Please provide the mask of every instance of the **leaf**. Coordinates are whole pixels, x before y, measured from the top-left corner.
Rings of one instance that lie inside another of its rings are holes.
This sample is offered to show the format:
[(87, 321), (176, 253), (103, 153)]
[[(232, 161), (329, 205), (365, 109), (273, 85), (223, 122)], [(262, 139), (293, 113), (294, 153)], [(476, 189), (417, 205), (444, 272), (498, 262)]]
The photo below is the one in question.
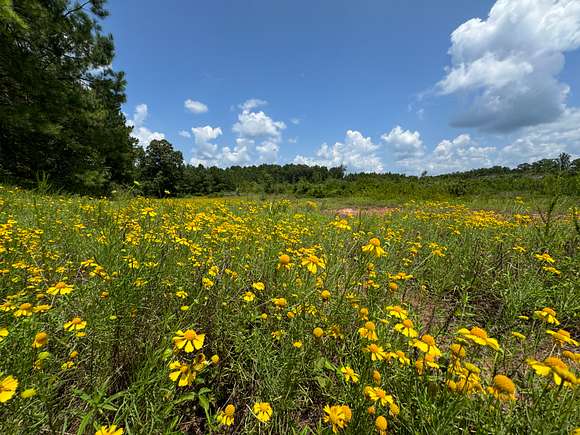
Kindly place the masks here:
[(209, 408), (209, 402), (208, 398), (204, 395), (199, 395), (198, 398), (200, 406), (207, 412), (208, 412)]
[(182, 403), (188, 401), (195, 400), (195, 399), (197, 395), (195, 392), (192, 392), (185, 395), (174, 401), (175, 405), (176, 404)]

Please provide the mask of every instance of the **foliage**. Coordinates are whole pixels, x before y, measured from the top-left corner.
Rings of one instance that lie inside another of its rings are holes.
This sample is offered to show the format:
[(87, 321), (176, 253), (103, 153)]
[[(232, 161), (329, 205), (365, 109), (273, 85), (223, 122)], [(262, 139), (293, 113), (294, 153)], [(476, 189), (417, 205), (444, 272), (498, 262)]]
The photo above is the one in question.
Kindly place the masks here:
[(111, 183), (127, 183), (133, 180), (134, 142), (120, 108), (125, 99), (125, 81), (123, 72), (114, 72), (111, 67), (114, 51), (112, 36), (102, 34), (99, 21), (107, 15), (103, 0), (93, 0), (82, 3), (58, 0), (17, 0), (13, 2), (4, 0), (0, 17), (0, 175), (9, 180), (29, 185), (38, 177), (47, 176), (53, 185), (70, 191), (96, 194), (104, 192)]

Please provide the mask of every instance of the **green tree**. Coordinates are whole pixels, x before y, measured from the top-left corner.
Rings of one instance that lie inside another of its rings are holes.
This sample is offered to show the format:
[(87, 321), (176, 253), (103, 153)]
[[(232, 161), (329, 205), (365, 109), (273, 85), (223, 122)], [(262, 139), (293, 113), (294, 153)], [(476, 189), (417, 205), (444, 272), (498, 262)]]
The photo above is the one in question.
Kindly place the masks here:
[(138, 161), (137, 166), (139, 180), (145, 194), (161, 197), (181, 191), (184, 177), (184, 163), (182, 153), (173, 149), (172, 144), (166, 140), (152, 140)]
[(135, 142), (130, 136), (131, 128), (127, 126), (120, 106), (125, 100), (125, 80), (122, 72), (114, 72), (111, 67), (114, 51), (112, 35), (103, 35), (99, 22), (108, 15), (104, 0), (89, 0), (82, 3), (65, 0), (0, 0), (2, 8), (0, 15), (0, 173), (18, 182), (30, 182), (40, 175), (47, 176), (51, 183), (68, 190), (90, 193), (101, 193), (112, 183), (124, 183), (132, 178)]

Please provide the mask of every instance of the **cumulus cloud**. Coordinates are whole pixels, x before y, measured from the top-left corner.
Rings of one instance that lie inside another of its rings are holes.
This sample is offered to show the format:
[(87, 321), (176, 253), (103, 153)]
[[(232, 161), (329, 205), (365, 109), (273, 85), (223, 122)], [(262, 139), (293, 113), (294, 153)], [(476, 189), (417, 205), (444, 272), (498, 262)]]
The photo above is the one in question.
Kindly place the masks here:
[(257, 107), (267, 103), (263, 100), (251, 99), (240, 105), (241, 111), (238, 115), (238, 120), (232, 127), (232, 131), (236, 134), (235, 147), (226, 146), (222, 147), (213, 142), (223, 133), (221, 128), (207, 125), (203, 127), (196, 127), (191, 129), (194, 138), (195, 146), (190, 162), (195, 165), (214, 166), (225, 167), (235, 165), (246, 165), (257, 162), (272, 163), (277, 161), (282, 139), (282, 131), (287, 127), (283, 122), (274, 120), (262, 111), (253, 111)]
[(453, 121), (453, 125), (463, 127), (476, 127), (483, 130), (507, 132), (523, 127), (554, 121), (564, 112), (569, 87), (556, 79), (563, 68), (565, 63), (564, 53), (580, 48), (580, 2), (576, 0), (497, 0), (485, 21), (476, 17), (460, 25), (451, 35), (451, 64), (445, 76), (436, 86), (440, 94), (460, 94), (467, 97), (468, 105)]
[(554, 158), (561, 153), (565, 152), (576, 158), (580, 157), (580, 109), (576, 108), (567, 108), (561, 116), (554, 122), (532, 127), (528, 127), (522, 130), (521, 134), (517, 137), (508, 145), (500, 149), (498, 153), (498, 162), (503, 165), (512, 166), (525, 162), (529, 163), (544, 158)]
[(250, 111), (256, 108), (267, 105), (268, 103), (267, 101), (259, 99), (253, 98), (245, 101), (245, 102), (238, 105), (238, 108), (244, 111)]
[(280, 138), (282, 130), (286, 128), (285, 122), (278, 121), (274, 121), (262, 111), (258, 112), (252, 112), (248, 110), (243, 110), (238, 116), (238, 122), (235, 123), (232, 130), (241, 137), (250, 137), (269, 136), (275, 138)]
[(181, 136), (185, 138), (191, 138), (191, 133), (185, 130), (181, 130), (178, 132), (179, 136)]
[(336, 167), (344, 164), (348, 172), (383, 172), (384, 168), (383, 163), (377, 153), (380, 146), (372, 142), (371, 137), (364, 137), (359, 131), (351, 130), (347, 130), (344, 142), (337, 142), (331, 146), (325, 143), (318, 149), (314, 157), (310, 157), (297, 155), (294, 160), (295, 164), (317, 165), (331, 167)]
[(195, 139), (195, 143), (199, 145), (206, 143), (217, 138), (222, 135), (222, 131), (220, 127), (214, 128), (208, 125), (203, 127), (195, 127), (191, 129)]
[(401, 158), (396, 161), (397, 165), (409, 172), (414, 173), (418, 173), (424, 170), (431, 174), (438, 174), (492, 166), (495, 161), (496, 148), (491, 146), (482, 146), (468, 134), (462, 134), (451, 140), (443, 140), (429, 153), (421, 156), (411, 155)]
[(201, 102), (190, 99), (188, 99), (184, 101), (184, 107), (192, 113), (195, 114), (200, 114), (208, 112), (208, 106)]
[(381, 137), (382, 140), (389, 144), (390, 148), (394, 154), (398, 159), (422, 156), (425, 152), (425, 148), (419, 132), (417, 131), (404, 130), (401, 126), (397, 125), (388, 133), (383, 134)]
[(272, 163), (277, 161), (283, 130), (286, 129), (286, 124), (281, 121), (275, 121), (263, 111), (253, 111), (257, 107), (267, 103), (264, 101), (255, 99), (248, 100), (239, 106), (243, 110), (238, 115), (238, 121), (233, 125), (232, 130), (237, 136), (240, 143), (244, 143), (249, 151), (253, 146), (258, 155), (258, 161), (266, 163)]
[(136, 106), (132, 119), (127, 120), (127, 125), (133, 127), (131, 134), (131, 136), (137, 139), (140, 146), (147, 147), (152, 140), (161, 140), (165, 138), (165, 134), (158, 132), (154, 132), (147, 128), (144, 124), (148, 116), (148, 108), (147, 104), (140, 104)]
[(566, 108), (561, 116), (555, 121), (535, 126), (526, 127), (511, 135), (504, 135), (501, 140), (508, 144), (499, 147), (482, 144), (467, 134), (461, 134), (453, 139), (445, 139), (439, 142), (432, 151), (426, 152), (421, 156), (410, 155), (401, 157), (395, 159), (395, 166), (408, 173), (418, 174), (426, 169), (431, 175), (498, 165), (503, 166), (514, 167), (522, 163), (529, 163), (546, 158), (555, 158), (562, 152), (568, 153), (574, 158), (580, 157), (580, 108)]

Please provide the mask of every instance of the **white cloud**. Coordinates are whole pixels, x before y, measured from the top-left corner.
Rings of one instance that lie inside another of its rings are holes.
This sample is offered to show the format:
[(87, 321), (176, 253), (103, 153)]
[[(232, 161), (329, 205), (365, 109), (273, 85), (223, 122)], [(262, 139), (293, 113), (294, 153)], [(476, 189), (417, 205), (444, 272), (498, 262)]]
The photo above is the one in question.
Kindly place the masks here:
[(256, 112), (252, 109), (267, 103), (261, 100), (253, 99), (247, 101), (239, 106), (243, 110), (238, 115), (238, 119), (231, 129), (236, 134), (235, 147), (226, 146), (221, 147), (213, 142), (223, 133), (220, 127), (215, 127), (208, 126), (191, 128), (196, 146), (193, 151), (193, 155), (190, 161), (193, 165), (201, 164), (205, 166), (214, 166), (225, 167), (235, 165), (247, 165), (251, 163), (273, 163), (277, 161), (283, 130), (287, 127), (282, 121), (275, 121), (262, 111)]
[(346, 166), (348, 172), (382, 172), (384, 169), (383, 164), (380, 158), (376, 153), (380, 146), (373, 143), (370, 137), (364, 137), (359, 131), (347, 130), (344, 142), (336, 142), (332, 147), (325, 143), (317, 151), (315, 157), (306, 157), (298, 154), (293, 161), (297, 164), (318, 165), (330, 167)]
[(190, 133), (188, 131), (184, 130), (180, 130), (178, 133), (180, 137), (181, 136), (186, 138), (190, 138), (192, 137)]
[(238, 105), (238, 108), (242, 110), (243, 111), (250, 111), (256, 108), (267, 105), (268, 103), (267, 101), (259, 99), (254, 98), (246, 100), (244, 103)]
[(195, 127), (191, 129), (195, 139), (195, 143), (199, 145), (204, 144), (219, 137), (222, 133), (221, 127), (214, 128), (208, 125), (202, 127)]
[(576, 158), (580, 157), (580, 108), (567, 108), (561, 116), (555, 121), (521, 129), (517, 134), (502, 136), (502, 140), (508, 141), (508, 145), (501, 147), (488, 146), (480, 144), (468, 134), (461, 134), (450, 140), (444, 139), (431, 151), (420, 157), (406, 157), (397, 159), (395, 165), (406, 172), (417, 174), (426, 169), (430, 174), (436, 174), (473, 169), (498, 165), (503, 166), (514, 167), (522, 163), (529, 163), (546, 158), (556, 158), (560, 153), (565, 152)]
[(252, 112), (248, 110), (243, 110), (238, 116), (238, 122), (235, 123), (232, 130), (241, 137), (251, 137), (268, 136), (276, 138), (280, 138), (282, 130), (286, 128), (285, 122), (278, 121), (274, 121), (262, 111), (258, 112)]
[(493, 166), (495, 160), (496, 148), (489, 146), (482, 146), (467, 134), (462, 134), (451, 140), (442, 140), (429, 154), (421, 156), (411, 156), (405, 157), (396, 161), (398, 166), (412, 173), (416, 174), (425, 170), (434, 175), (444, 173), (467, 170), (469, 169)]
[(208, 112), (208, 106), (201, 102), (190, 99), (188, 99), (184, 101), (184, 107), (188, 110), (194, 114), (200, 114)]
[(508, 145), (499, 150), (498, 157), (498, 162), (504, 165), (513, 166), (520, 163), (536, 161), (545, 158), (554, 158), (562, 152), (566, 152), (576, 158), (580, 157), (580, 109), (576, 108), (567, 108), (560, 118), (553, 122), (523, 129), (520, 135), (516, 138)]
[(382, 134), (381, 139), (389, 144), (396, 158), (405, 158), (421, 156), (426, 152), (419, 132), (417, 131), (404, 130), (398, 125), (388, 133)]
[(497, 0), (485, 21), (475, 17), (461, 25), (451, 34), (451, 66), (447, 70), (446, 77), (437, 84), (438, 91), (442, 94), (460, 93), (471, 97), (468, 106), (452, 123), (457, 126), (474, 127), (494, 131), (511, 131), (521, 127), (553, 121), (563, 113), (569, 89), (567, 85), (558, 81), (557, 76), (565, 65), (564, 53), (580, 48), (580, 0)]
[(291, 117), (290, 122), (295, 125), (299, 125), (301, 121), (299, 118), (292, 118)]
[(281, 121), (275, 121), (262, 111), (256, 112), (251, 110), (267, 103), (261, 100), (252, 99), (247, 101), (241, 105), (242, 111), (238, 116), (238, 121), (233, 125), (232, 130), (238, 137), (238, 141), (244, 143), (249, 153), (254, 146), (257, 153), (259, 161), (265, 163), (273, 163), (277, 161), (280, 144), (282, 140), (282, 131), (286, 128), (286, 124)]
[(144, 124), (148, 116), (148, 106), (144, 104), (137, 105), (132, 119), (127, 120), (127, 125), (134, 127), (130, 135), (137, 139), (140, 146), (144, 148), (147, 147), (152, 140), (161, 140), (165, 138), (165, 134), (158, 132), (154, 132), (147, 128)]

